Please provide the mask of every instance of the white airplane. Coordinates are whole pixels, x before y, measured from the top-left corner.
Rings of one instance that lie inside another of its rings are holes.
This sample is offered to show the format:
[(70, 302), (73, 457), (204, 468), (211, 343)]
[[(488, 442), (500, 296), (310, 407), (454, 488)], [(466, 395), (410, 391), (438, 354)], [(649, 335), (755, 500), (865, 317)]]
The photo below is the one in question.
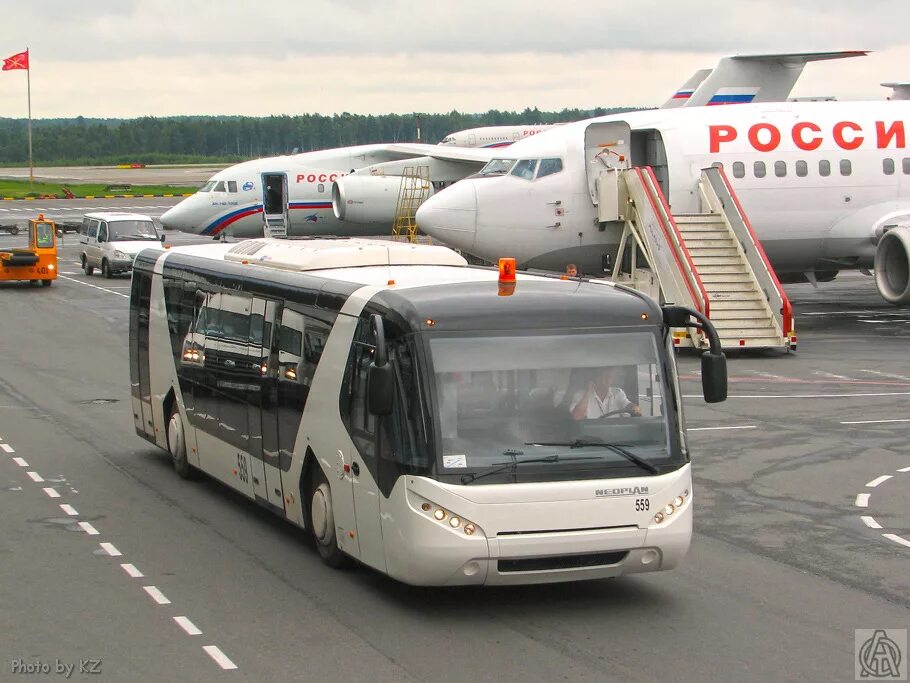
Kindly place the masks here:
[[(547, 127), (531, 125), (478, 128), (451, 134), (440, 145), (400, 144), (364, 145), (254, 160), (234, 165), (214, 175), (198, 192), (161, 215), (162, 227), (217, 238), (222, 236), (247, 237), (262, 236), (265, 220), (283, 220), (290, 235), (327, 234), (355, 236), (387, 234), (395, 218), (403, 169), (409, 166), (428, 166), (432, 183), (429, 193), (474, 173), (495, 155), (495, 146), (534, 136)], [(709, 75), (698, 71), (664, 106), (684, 100), (687, 107), (707, 98), (708, 104), (741, 101), (743, 91), (750, 100), (785, 99), (807, 61), (857, 56), (865, 52), (841, 52), (757, 55), (723, 58)], [(693, 92), (689, 98), (679, 96), (690, 88)]]
[(333, 210), (333, 183), (359, 168), (396, 160), (413, 165), (412, 159), (432, 159), (450, 169), (437, 171), (442, 180), (456, 180), (475, 170), (496, 154), (495, 150), (453, 148), (445, 146), (406, 143), (364, 145), (253, 160), (234, 165), (217, 173), (198, 191), (164, 213), (160, 220), (164, 228), (219, 238), (229, 234), (237, 238), (263, 236), (264, 218), (284, 218), (289, 235), (329, 234), (372, 235), (391, 232), (389, 216), (395, 214), (401, 183), (400, 176), (359, 175), (344, 186), (357, 197), (347, 200), (342, 193), (338, 199), (349, 222), (342, 223)]
[(884, 87), (891, 88), (892, 92), (888, 99), (893, 100), (906, 100), (910, 99), (910, 82), (887, 82), (880, 84)]
[(881, 295), (892, 304), (910, 304), (910, 151), (907, 147), (910, 101), (868, 102), (775, 103), (633, 112), (576, 122), (514, 144), (474, 176), (441, 191), (422, 205), (416, 215), (421, 230), (449, 245), (486, 259), (514, 256), (521, 266), (563, 270), (571, 262), (587, 273), (602, 272), (603, 254), (615, 255), (621, 230), (597, 222), (592, 196), (593, 179), (606, 164), (652, 167), (674, 214), (699, 211), (696, 184), (702, 168), (722, 164), (772, 264), (783, 281), (831, 279), (841, 269), (876, 269), (876, 281)]

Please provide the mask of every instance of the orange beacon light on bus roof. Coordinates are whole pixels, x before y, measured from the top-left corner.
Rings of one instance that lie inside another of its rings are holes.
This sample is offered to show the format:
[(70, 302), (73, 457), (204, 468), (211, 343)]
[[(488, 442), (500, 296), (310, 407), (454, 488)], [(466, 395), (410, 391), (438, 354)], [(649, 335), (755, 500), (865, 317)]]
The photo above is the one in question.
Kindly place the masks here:
[(499, 287), (498, 296), (509, 296), (514, 292), (516, 280), (516, 258), (500, 258), (498, 263), (499, 273), (498, 281)]

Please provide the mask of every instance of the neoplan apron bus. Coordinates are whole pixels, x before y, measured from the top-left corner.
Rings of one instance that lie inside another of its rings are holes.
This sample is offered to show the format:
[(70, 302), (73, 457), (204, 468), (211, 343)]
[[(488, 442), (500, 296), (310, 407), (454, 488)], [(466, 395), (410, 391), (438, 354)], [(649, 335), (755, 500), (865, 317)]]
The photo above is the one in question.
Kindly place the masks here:
[[(352, 558), (406, 583), (418, 585), (515, 584), (589, 579), (673, 568), (685, 557), (692, 536), (692, 479), (669, 326), (698, 326), (713, 344), (702, 357), (703, 385), (708, 402), (726, 397), (726, 366), (714, 329), (702, 314), (673, 306), (660, 307), (642, 294), (611, 284), (519, 274), (469, 266), (461, 256), (445, 248), (375, 240), (269, 239), (141, 252), (134, 263), (130, 313), (130, 367), (136, 433), (169, 452), (181, 477), (202, 471), (309, 531), (325, 563), (338, 567)], [(596, 377), (611, 377), (610, 399), (620, 408), (596, 413), (597, 419), (577, 419), (571, 405), (596, 398)]]

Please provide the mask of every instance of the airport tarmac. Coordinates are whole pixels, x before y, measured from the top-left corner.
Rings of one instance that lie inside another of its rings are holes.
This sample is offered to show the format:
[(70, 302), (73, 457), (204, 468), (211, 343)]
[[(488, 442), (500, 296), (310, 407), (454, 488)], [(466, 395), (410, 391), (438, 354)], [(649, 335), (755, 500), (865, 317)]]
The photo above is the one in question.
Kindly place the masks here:
[[(61, 247), (60, 278), (51, 288), (0, 285), (0, 320), (4, 352), (0, 364), (0, 597), (5, 635), (0, 646), (0, 679), (9, 679), (13, 661), (74, 664), (95, 659), (110, 680), (211, 680), (227, 674), (243, 680), (417, 680), (448, 681), (853, 680), (855, 628), (906, 628), (910, 617), (910, 513), (905, 505), (910, 484), (910, 362), (910, 312), (883, 304), (870, 277), (848, 272), (814, 290), (809, 284), (787, 286), (796, 311), (799, 346), (797, 353), (730, 355), (729, 399), (707, 406), (700, 395), (697, 357), (684, 351), (679, 357), (694, 472), (695, 534), (689, 557), (676, 571), (596, 582), (501, 589), (440, 590), (409, 588), (362, 567), (338, 572), (324, 566), (304, 534), (209, 479), (189, 483), (175, 477), (168, 457), (134, 434), (130, 402), (127, 347), (129, 276), (104, 279), (80, 273), (76, 237), (67, 234)], [(168, 233), (173, 244), (205, 242), (193, 236)]]
[[(176, 185), (200, 185), (207, 181), (213, 174), (227, 167), (227, 164), (200, 164), (181, 166), (148, 166), (140, 168), (121, 168), (113, 166), (67, 167), (36, 167), (33, 171), (34, 180), (43, 181), (81, 183), (123, 183), (151, 185), (171, 184)], [(0, 178), (27, 180), (29, 176), (29, 168), (0, 168)]]

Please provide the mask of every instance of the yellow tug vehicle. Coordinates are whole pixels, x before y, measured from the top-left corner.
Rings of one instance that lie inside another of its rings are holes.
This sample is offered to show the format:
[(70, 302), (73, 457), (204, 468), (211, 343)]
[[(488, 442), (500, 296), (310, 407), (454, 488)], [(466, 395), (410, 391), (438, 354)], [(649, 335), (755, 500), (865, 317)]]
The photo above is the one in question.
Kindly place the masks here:
[(5, 281), (28, 280), (34, 283), (40, 282), (42, 286), (49, 286), (57, 278), (58, 268), (56, 233), (56, 226), (54, 222), (44, 218), (42, 213), (37, 218), (28, 220), (28, 248), (7, 248), (0, 245), (0, 282)]

